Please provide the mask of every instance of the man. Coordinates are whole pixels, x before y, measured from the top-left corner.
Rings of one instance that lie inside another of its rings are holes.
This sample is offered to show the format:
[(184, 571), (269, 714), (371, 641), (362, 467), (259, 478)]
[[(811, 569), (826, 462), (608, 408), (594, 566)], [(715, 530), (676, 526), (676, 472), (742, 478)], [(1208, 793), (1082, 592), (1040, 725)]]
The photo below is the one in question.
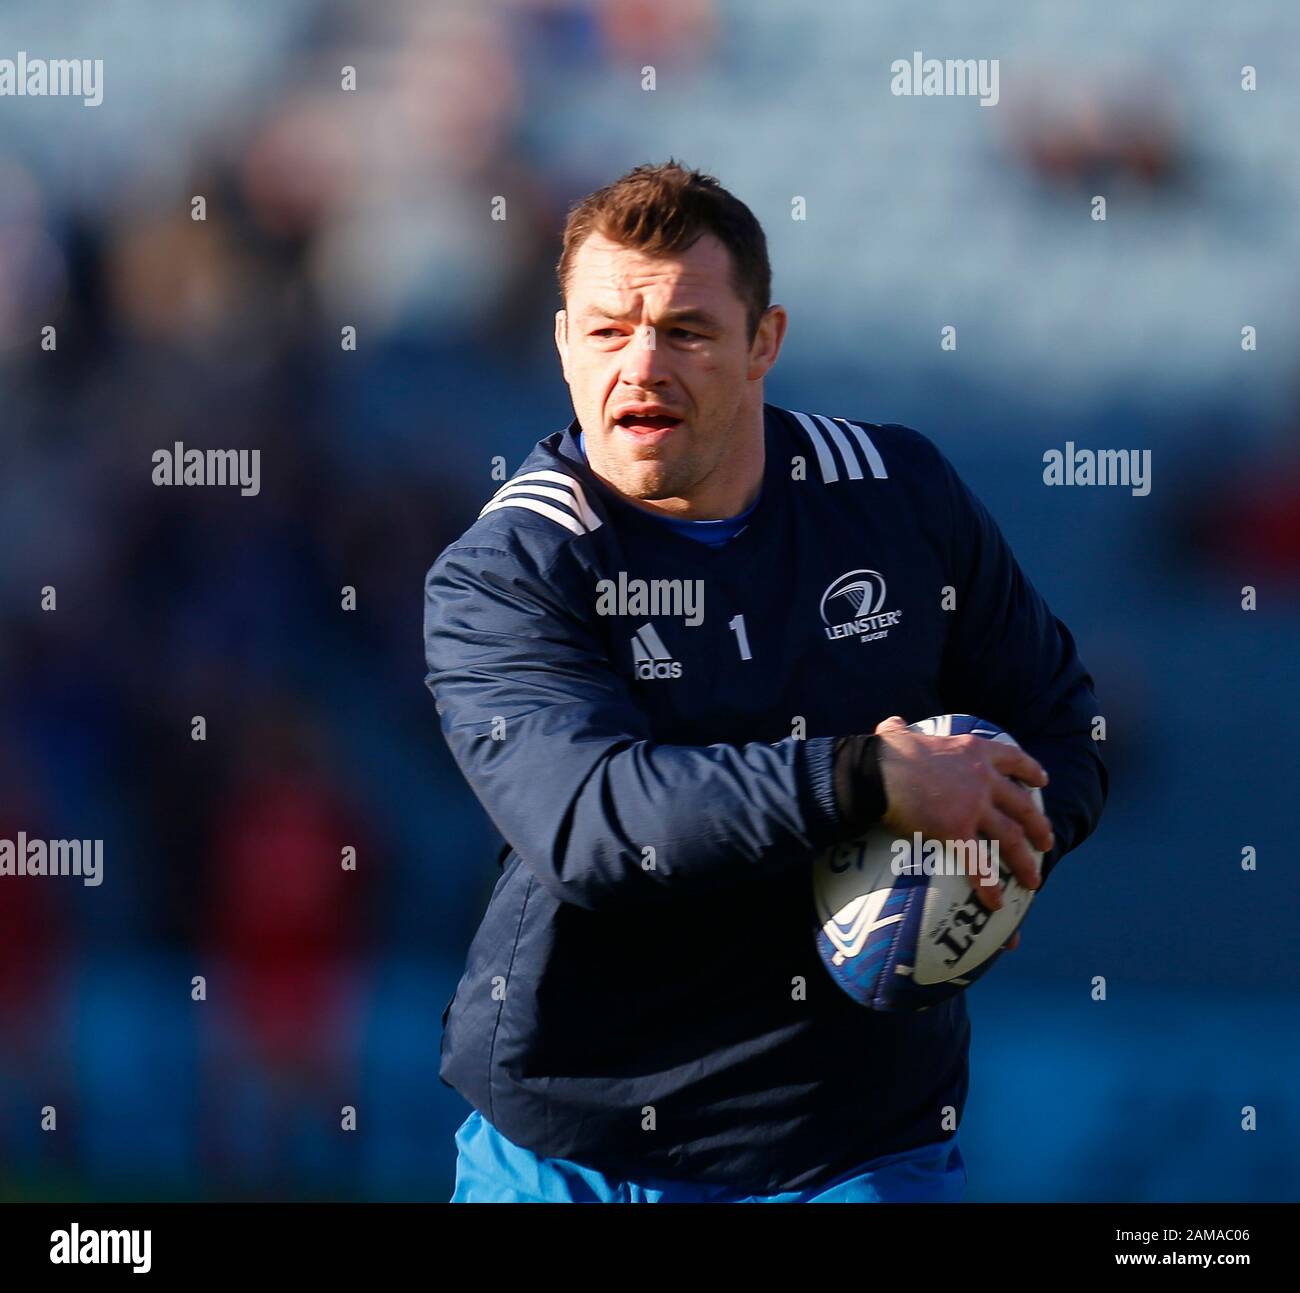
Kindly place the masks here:
[[(1044, 852), (1042, 876), (1094, 829), (1106, 795), (1106, 774), (1089, 733), (1098, 705), (1069, 635), (1025, 579), (993, 521), (932, 443), (914, 431), (788, 411), (764, 402), (763, 381), (779, 354), (788, 316), (771, 302), (766, 240), (752, 213), (712, 178), (673, 164), (639, 167), (575, 207), (565, 226), (555, 338), (577, 418), (539, 445), (430, 571), (425, 592), (427, 676), (452, 753), (507, 842), (503, 868), (444, 1021), (441, 1076), (475, 1107), (458, 1133), (456, 1200), (953, 1200), (966, 1182), (954, 1128), (966, 1101), (969, 1024), (962, 993), (922, 1013), (878, 1014), (851, 1001), (824, 972), (813, 942), (810, 861), (817, 850), (857, 836), (875, 822), (940, 841), (989, 836), (1020, 881), (1038, 887), (1032, 848)], [(922, 737), (904, 723), (944, 712), (972, 712), (1011, 731), (1025, 752), (972, 737)], [(835, 588), (867, 583), (871, 606), (843, 605)], [(1044, 816), (1013, 777), (1046, 789)], [(987, 905), (1001, 905), (997, 886), (978, 889)]]

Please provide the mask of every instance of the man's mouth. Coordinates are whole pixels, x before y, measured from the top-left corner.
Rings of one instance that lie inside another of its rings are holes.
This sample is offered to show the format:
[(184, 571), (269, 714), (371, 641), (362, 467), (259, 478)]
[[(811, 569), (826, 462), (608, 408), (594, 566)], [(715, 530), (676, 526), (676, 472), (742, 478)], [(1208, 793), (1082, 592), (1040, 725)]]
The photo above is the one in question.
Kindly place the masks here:
[(669, 430), (681, 424), (683, 418), (665, 414), (652, 414), (628, 413), (616, 419), (615, 425), (633, 434), (648, 435)]

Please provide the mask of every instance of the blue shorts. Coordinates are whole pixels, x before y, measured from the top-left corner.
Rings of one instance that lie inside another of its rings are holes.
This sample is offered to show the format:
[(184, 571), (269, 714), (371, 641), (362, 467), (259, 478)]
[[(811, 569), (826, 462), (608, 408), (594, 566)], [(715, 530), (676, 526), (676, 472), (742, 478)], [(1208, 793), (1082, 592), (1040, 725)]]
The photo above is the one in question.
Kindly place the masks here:
[(746, 1194), (725, 1186), (650, 1179), (637, 1183), (612, 1179), (597, 1171), (564, 1159), (542, 1158), (508, 1140), (475, 1110), (456, 1132), (457, 1166), (452, 1203), (669, 1202), (691, 1203), (714, 1202), (791, 1203), (804, 1202), (961, 1202), (967, 1180), (964, 1162), (955, 1134), (947, 1140), (872, 1160), (818, 1188), (767, 1195)]

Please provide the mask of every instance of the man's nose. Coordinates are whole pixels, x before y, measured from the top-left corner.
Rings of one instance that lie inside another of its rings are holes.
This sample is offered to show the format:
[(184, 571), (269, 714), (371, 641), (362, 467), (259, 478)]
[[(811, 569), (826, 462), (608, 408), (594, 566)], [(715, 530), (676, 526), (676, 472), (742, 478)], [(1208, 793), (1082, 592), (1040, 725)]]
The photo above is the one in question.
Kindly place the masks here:
[(661, 384), (667, 377), (658, 351), (656, 330), (652, 326), (646, 325), (637, 328), (629, 344), (623, 349), (621, 376), (625, 384), (645, 387)]

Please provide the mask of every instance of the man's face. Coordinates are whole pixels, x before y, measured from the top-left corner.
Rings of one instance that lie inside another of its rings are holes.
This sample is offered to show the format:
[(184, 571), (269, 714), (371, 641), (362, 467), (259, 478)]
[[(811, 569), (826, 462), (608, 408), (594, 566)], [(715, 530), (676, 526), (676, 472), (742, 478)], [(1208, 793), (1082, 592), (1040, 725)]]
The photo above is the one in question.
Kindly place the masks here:
[(564, 308), (556, 315), (556, 343), (593, 470), (622, 493), (637, 500), (689, 499), (720, 470), (723, 475), (745, 429), (745, 415), (761, 404), (761, 379), (776, 358), (785, 317), (778, 306), (768, 311), (751, 346), (745, 306), (733, 287), (731, 254), (715, 236), (707, 233), (686, 251), (655, 258), (592, 233), (573, 255)]

